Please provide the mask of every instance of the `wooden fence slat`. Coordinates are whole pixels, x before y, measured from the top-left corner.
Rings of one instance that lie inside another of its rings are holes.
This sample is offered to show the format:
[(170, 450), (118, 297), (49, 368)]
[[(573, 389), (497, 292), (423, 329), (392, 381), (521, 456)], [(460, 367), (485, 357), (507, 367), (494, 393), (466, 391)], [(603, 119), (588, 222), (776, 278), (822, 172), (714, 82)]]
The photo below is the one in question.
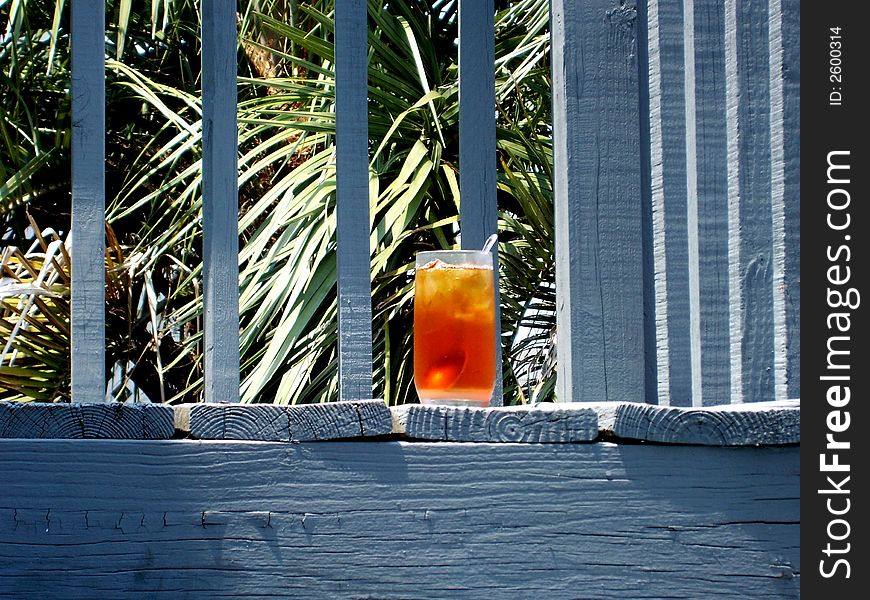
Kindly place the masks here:
[(694, 122), (696, 163), (698, 275), (698, 344), (700, 376), (699, 386), (700, 394), (687, 404), (696, 406), (726, 404), (731, 401), (731, 392), (729, 321), (727, 151), (724, 39), (724, 12), (721, 0), (694, 0), (694, 28), (692, 34), (694, 38), (695, 118)]
[(773, 399), (787, 398), (788, 387), (787, 340), (788, 336), (785, 274), (786, 244), (785, 209), (785, 146), (784, 123), (783, 40), (782, 0), (769, 0), (768, 11), (769, 113), (771, 220), (772, 227), (771, 236), (771, 270), (772, 316), (774, 333), (773, 364)]
[(553, 0), (552, 5), (552, 44), (555, 198), (557, 275), (558, 376), (557, 395), (560, 401), (598, 401), (645, 397), (644, 281), (643, 274), (644, 251), (640, 162), (639, 105), (635, 2)]
[(239, 292), (238, 269), (238, 194), (237, 149), (238, 145), (236, 80), (237, 72), (237, 29), (236, 2), (232, 0), (212, 0), (204, 4), (202, 30), (203, 176), (203, 266), (205, 365), (205, 401), (210, 402), (239, 402)]
[(372, 394), (372, 331), (370, 245), (371, 229), (369, 207), (367, 78), (367, 3), (356, 0), (336, 0), (335, 19), (336, 137), (337, 233), (339, 400), (369, 399)]
[[(488, 237), (498, 231), (498, 219), (496, 193), (496, 147), (494, 51), (494, 0), (459, 0), (459, 112), (460, 186), (460, 227), (462, 249), (480, 250)], [(498, 258), (498, 244), (493, 248), (496, 319), (496, 353), (497, 377), (490, 405), (502, 406), (502, 360)]]
[(105, 3), (98, 0), (76, 0), (71, 6), (72, 128), (71, 152), (72, 156), (71, 342), (71, 362), (72, 396), (78, 403), (106, 402), (105, 349), (105, 59)]
[(649, 101), (652, 222), (652, 249), (653, 255), (658, 377), (657, 400), (660, 405), (691, 405), (690, 337), (688, 295), (684, 293), (688, 282), (688, 250), (687, 214), (685, 82), (684, 78), (683, 7), (681, 3), (652, 1), (648, 4)]
[(480, 249), (488, 237), (497, 231), (496, 174), (496, 151), (494, 53), (494, 0), (459, 0), (459, 130), (461, 211), (460, 216), (461, 240), (463, 249)]
[(724, 35), (726, 114), (726, 131), (728, 218), (729, 325), (730, 387), (731, 403), (743, 403), (743, 368), (741, 331), (743, 319), (743, 304), (741, 296), (740, 258), (741, 254), (740, 235), (740, 167), (738, 141), (738, 112), (740, 96), (737, 61), (737, 9), (735, 0), (724, 0)]
[[(779, 44), (780, 49), (770, 54), (779, 56), (771, 65), (772, 79), (782, 77), (783, 106), (782, 110), (783, 148), (781, 175), (784, 179), (782, 192), (784, 229), (782, 233), (785, 253), (783, 268), (785, 327), (782, 333), (785, 337), (786, 367), (785, 397), (793, 398), (800, 397), (800, 175), (800, 11), (799, 0), (773, 0), (781, 9), (771, 17), (781, 19), (781, 40), (770, 40), (773, 45)], [(777, 387), (777, 399), (781, 398), (781, 388)]]
[(737, 2), (736, 13), (736, 40), (737, 82), (740, 100), (737, 111), (740, 205), (740, 261), (738, 265), (741, 286), (742, 318), (740, 332), (742, 349), (743, 399), (774, 400), (774, 334), (772, 256), (771, 140), (770, 135), (770, 83), (768, 17), (767, 1)]
[(685, 63), (683, 71), (685, 79), (685, 106), (686, 190), (686, 244), (688, 269), (686, 287), (688, 302), (688, 313), (689, 335), (687, 340), (690, 354), (688, 365), (681, 365), (689, 370), (691, 381), (691, 404), (698, 405), (702, 402), (700, 295), (700, 268), (698, 218), (698, 164), (696, 126), (695, 37), (694, 0), (684, 0), (684, 49)]

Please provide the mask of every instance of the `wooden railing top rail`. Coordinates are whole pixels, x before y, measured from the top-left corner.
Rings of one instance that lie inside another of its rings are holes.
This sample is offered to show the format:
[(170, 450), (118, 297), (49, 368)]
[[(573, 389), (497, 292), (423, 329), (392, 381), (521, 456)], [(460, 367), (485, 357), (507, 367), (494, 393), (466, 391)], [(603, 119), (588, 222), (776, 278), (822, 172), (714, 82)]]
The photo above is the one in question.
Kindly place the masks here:
[(798, 444), (800, 440), (800, 405), (798, 401), (769, 402), (706, 408), (663, 407), (629, 402), (577, 403), (546, 403), (514, 407), (468, 408), (441, 406), (407, 405), (389, 408), (380, 400), (304, 405), (252, 405), (199, 403), (171, 406), (160, 404), (31, 404), (0, 402), (0, 438), (41, 439), (165, 439), (180, 437), (208, 440), (243, 440), (296, 442), (359, 438), (422, 440), (454, 442), (496, 442), (563, 443), (629, 440), (674, 444), (737, 446)]

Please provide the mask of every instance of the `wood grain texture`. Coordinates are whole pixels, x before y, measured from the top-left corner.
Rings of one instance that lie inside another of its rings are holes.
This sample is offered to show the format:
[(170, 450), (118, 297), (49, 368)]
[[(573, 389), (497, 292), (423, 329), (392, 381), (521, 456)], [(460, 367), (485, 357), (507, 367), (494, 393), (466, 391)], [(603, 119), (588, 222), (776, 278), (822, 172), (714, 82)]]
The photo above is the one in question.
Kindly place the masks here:
[(205, 401), (210, 402), (224, 401), (237, 402), (239, 397), (239, 293), (238, 252), (237, 87), (237, 31), (236, 2), (232, 0), (214, 0), (204, 5), (202, 26), (203, 178), (203, 255), (205, 374)]
[(698, 408), (667, 407), (630, 403), (589, 404), (597, 411), (602, 432), (621, 438), (676, 444), (689, 444), (713, 446), (739, 446), (796, 444), (800, 442), (800, 400), (792, 400)]
[(179, 442), (0, 441), (0, 597), (53, 599), (232, 598), (626, 598), (799, 598), (799, 448), (710, 448), (599, 444), (476, 444), (416, 442), (337, 443)]
[[(677, 2), (659, 2), (655, 0), (649, 3), (649, 105), (652, 208), (652, 251), (654, 255), (655, 309), (657, 361), (659, 371), (657, 395), (658, 404), (665, 405), (689, 406), (692, 401), (692, 380), (690, 331), (689, 327), (688, 260), (685, 87), (683, 5)], [(681, 366), (671, 370), (670, 364)]]
[(686, 216), (687, 276), (685, 292), (688, 297), (688, 315), (689, 335), (688, 340), (690, 351), (688, 369), (691, 379), (691, 404), (696, 407), (702, 404), (702, 398), (700, 298), (700, 256), (698, 222), (699, 218), (697, 137), (696, 130), (697, 121), (696, 112), (696, 81), (694, 0), (683, 0), (684, 12), (684, 51), (685, 117), (686, 133), (685, 138), (686, 160)]
[[(459, 0), (459, 112), (460, 188), (460, 221), (461, 243), (463, 249), (478, 250), (482, 248), (487, 238), (498, 231), (496, 155), (494, 20), (494, 0)], [(497, 243), (493, 248), (496, 319), (496, 365), (502, 365), (498, 249)], [(497, 407), (503, 404), (501, 368), (499, 368), (490, 404)]]
[(595, 440), (598, 435), (597, 413), (581, 404), (558, 403), (529, 406), (487, 408), (426, 405), (407, 405), (392, 408), (393, 418), (393, 432), (414, 439), (466, 442), (509, 442), (544, 443), (581, 442)]
[(744, 401), (774, 400), (774, 339), (772, 255), (770, 101), (768, 15), (767, 1), (748, 0), (737, 3), (736, 27), (738, 82), (740, 101), (738, 108), (738, 146), (740, 165), (740, 253), (739, 274), (742, 287), (742, 305), (741, 335)]
[(701, 396), (693, 405), (715, 405), (731, 403), (728, 265), (728, 200), (724, 33), (724, 8), (721, 0), (695, 0), (694, 14), (695, 58), (695, 121), (696, 180), (698, 199), (697, 241), (699, 250), (699, 359)]
[(772, 315), (774, 334), (773, 363), (773, 398), (786, 398), (788, 387), (788, 358), (787, 354), (788, 336), (785, 276), (786, 241), (785, 214), (785, 168), (783, 50), (783, 24), (781, 0), (768, 0), (769, 103), (769, 113), (771, 216), (771, 273)]
[(47, 439), (89, 438), (94, 439), (170, 439), (175, 432), (173, 412), (171, 406), (154, 404), (110, 403), (65, 404), (57, 403), (24, 403), (0, 402), (0, 438)]
[(232, 404), (186, 404), (175, 407), (175, 428), (197, 439), (220, 440), (253, 440), (295, 442), (386, 435), (392, 431), (392, 421), (390, 409), (380, 400), (302, 405)]
[(737, 0), (724, 0), (724, 37), (726, 110), (725, 114), (726, 128), (728, 220), (729, 336), (729, 351), (731, 380), (729, 388), (731, 403), (743, 403), (743, 357), (742, 334), (743, 312), (742, 286), (740, 269), (741, 257), (741, 196), (740, 179), (742, 175), (740, 159), (738, 129), (740, 98), (739, 74), (737, 55)]
[(557, 396), (560, 401), (615, 400), (644, 397), (644, 254), (640, 160), (639, 109), (636, 3), (601, 0), (580, 3), (567, 0), (553, 0), (552, 5), (552, 42), (554, 166), (554, 191), (557, 268), (556, 272), (559, 373)]
[(71, 320), (71, 363), (72, 395), (78, 403), (97, 403), (106, 401), (105, 348), (105, 189), (105, 3), (98, 0), (76, 0), (71, 9), (71, 54), (72, 138), (71, 142), (72, 176)]
[(799, 397), (799, 133), (799, 7), (797, 2), (685, 0), (676, 3), (652, 1), (647, 5), (648, 36), (645, 40), (648, 60), (640, 65), (648, 85), (641, 84), (641, 140), (649, 146), (649, 159), (641, 159), (649, 187), (647, 235), (650, 241), (644, 272), (647, 313), (647, 347), (647, 364), (656, 374), (647, 378), (646, 401), (675, 406), (706, 406)]
[(339, 400), (359, 400), (371, 397), (373, 381), (372, 366), (372, 311), (371, 307), (369, 182), (367, 86), (367, 34), (368, 28), (366, 3), (355, 0), (337, 0), (335, 10), (336, 136), (337, 233)]
[(801, 326), (800, 301), (800, 144), (800, 0), (783, 0), (781, 4), (782, 64), (778, 65), (783, 79), (783, 164), (782, 168), (783, 188), (784, 248), (784, 278), (786, 375), (787, 383), (786, 397), (800, 397), (800, 332)]

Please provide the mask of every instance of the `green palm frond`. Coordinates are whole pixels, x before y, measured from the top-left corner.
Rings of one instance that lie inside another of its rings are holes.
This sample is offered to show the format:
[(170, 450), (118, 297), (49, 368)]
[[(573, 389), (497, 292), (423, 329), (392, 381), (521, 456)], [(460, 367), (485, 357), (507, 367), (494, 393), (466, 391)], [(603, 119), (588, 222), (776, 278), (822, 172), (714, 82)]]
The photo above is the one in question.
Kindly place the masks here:
[(48, 232), (35, 238), (29, 248), (23, 250), (7, 245), (0, 255), (0, 399), (51, 401), (62, 399), (68, 386), (69, 372), (69, 252), (62, 240), (53, 232)]

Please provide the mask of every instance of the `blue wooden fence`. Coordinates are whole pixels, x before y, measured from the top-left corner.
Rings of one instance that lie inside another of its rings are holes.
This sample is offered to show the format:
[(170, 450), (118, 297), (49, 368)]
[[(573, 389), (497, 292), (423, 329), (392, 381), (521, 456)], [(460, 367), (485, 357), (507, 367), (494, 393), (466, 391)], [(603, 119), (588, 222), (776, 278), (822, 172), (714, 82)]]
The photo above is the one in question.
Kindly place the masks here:
[[(680, 406), (760, 401), (799, 396), (799, 5), (796, 0), (699, 0), (635, 2), (551, 0), (557, 273), (559, 401), (629, 400)], [(239, 400), (236, 132), (236, 3), (232, 0), (209, 0), (203, 10), (203, 194), (206, 402)], [(96, 403), (105, 399), (103, 294), (104, 128), (104, 2), (79, 0), (72, 4), (73, 187), (72, 356), (73, 400)], [(336, 0), (337, 206), (340, 400), (354, 400), (371, 396), (372, 362), (366, 89), (366, 3), (355, 0)], [(496, 228), (493, 0), (460, 1), (460, 133), (463, 247), (479, 247)]]

